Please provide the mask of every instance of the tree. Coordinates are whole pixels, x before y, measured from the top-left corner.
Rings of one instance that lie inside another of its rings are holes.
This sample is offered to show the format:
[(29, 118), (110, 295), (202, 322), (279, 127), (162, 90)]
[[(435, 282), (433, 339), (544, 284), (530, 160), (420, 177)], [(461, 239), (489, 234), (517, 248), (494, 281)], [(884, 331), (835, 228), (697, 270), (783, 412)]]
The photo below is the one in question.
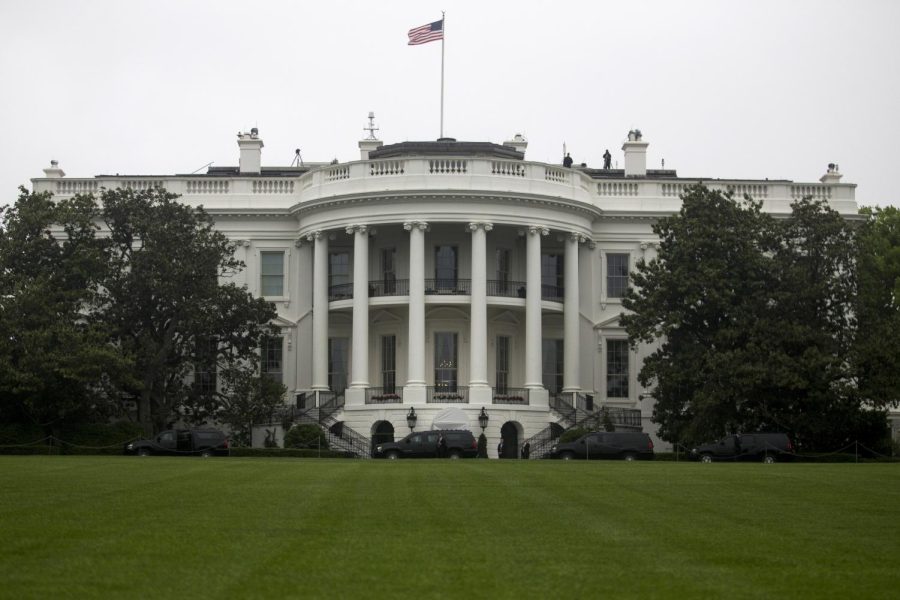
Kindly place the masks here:
[(900, 210), (894, 207), (880, 208), (865, 208), (860, 211), (867, 218), (858, 232), (859, 242), (858, 267), (859, 290), (855, 310), (859, 324), (858, 333), (853, 355), (857, 370), (860, 393), (863, 399), (877, 407), (899, 406), (900, 400)]
[(641, 342), (659, 344), (640, 369), (639, 379), (644, 386), (654, 387), (654, 416), (663, 439), (685, 443), (700, 442), (732, 431), (783, 430), (808, 447), (831, 449), (864, 435), (868, 442), (877, 437), (885, 415), (864, 410), (857, 391), (850, 356), (856, 325), (852, 310), (856, 291), (854, 234), (848, 222), (822, 202), (803, 200), (793, 204), (791, 216), (778, 220), (761, 212), (761, 204), (697, 186), (687, 191), (679, 214), (661, 220), (653, 227), (660, 240), (659, 257), (650, 263), (639, 262), (623, 306), (633, 312), (620, 319), (634, 344)]
[(95, 234), (95, 206), (92, 198), (80, 196), (54, 203), (49, 193), (33, 194), (20, 187), (20, 195), (14, 206), (0, 210), (2, 225), (0, 229), (0, 384), (3, 400), (0, 406), (0, 420), (36, 423), (49, 428), (56, 427), (60, 421), (107, 416), (115, 410), (115, 404), (108, 393), (111, 379), (127, 380), (128, 363), (108, 342), (108, 329), (102, 321), (89, 320), (87, 316), (96, 306), (96, 290), (106, 273), (106, 258)]
[(245, 369), (231, 369), (222, 374), (222, 391), (216, 395), (211, 412), (216, 420), (231, 426), (232, 437), (239, 445), (250, 446), (252, 442), (252, 425), (257, 424), (269, 423), (276, 409), (282, 402), (286, 389), (284, 385), (266, 376), (249, 372)]
[(209, 359), (209, 348), (214, 347), (212, 360), (219, 372), (258, 373), (260, 338), (272, 332), (268, 324), (276, 315), (273, 305), (250, 294), (233, 283), (220, 283), (245, 266), (233, 256), (234, 246), (222, 233), (215, 230), (211, 219), (202, 208), (195, 209), (177, 202), (177, 196), (158, 189), (138, 191), (117, 189), (103, 192), (101, 217), (109, 236), (107, 244), (109, 272), (99, 291), (99, 309), (95, 317), (111, 326), (113, 343), (134, 363), (139, 382), (124, 382), (123, 390), (139, 398), (139, 417), (147, 430), (160, 429), (183, 412), (196, 415), (202, 412), (205, 400), (195, 393), (191, 380), (196, 364)]
[(770, 250), (773, 224), (757, 202), (736, 200), (731, 196), (696, 185), (685, 193), (680, 212), (653, 225), (660, 242), (658, 258), (650, 263), (640, 260), (632, 277), (633, 284), (622, 305), (631, 312), (619, 319), (633, 343), (660, 344), (646, 359), (638, 376), (643, 386), (655, 388), (654, 421), (660, 425), (660, 437), (670, 441), (704, 440), (727, 431), (748, 428), (753, 419), (746, 401), (753, 389), (758, 367), (752, 356), (761, 350), (750, 340), (753, 328), (765, 306), (772, 267), (765, 254)]

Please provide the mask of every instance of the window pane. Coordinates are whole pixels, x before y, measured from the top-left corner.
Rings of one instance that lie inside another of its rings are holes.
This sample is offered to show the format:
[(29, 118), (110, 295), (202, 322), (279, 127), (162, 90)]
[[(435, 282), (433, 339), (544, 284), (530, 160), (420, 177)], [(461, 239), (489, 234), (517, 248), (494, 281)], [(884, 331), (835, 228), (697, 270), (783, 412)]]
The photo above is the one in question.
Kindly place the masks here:
[(456, 286), (457, 278), (457, 248), (453, 246), (437, 246), (435, 249), (435, 277), (438, 287), (452, 287)]
[(435, 367), (434, 384), (437, 391), (442, 392), (457, 392), (457, 334), (448, 332), (435, 332)]
[(350, 256), (348, 252), (333, 252), (329, 254), (329, 286), (349, 284), (351, 282), (350, 265)]
[(629, 350), (627, 340), (607, 340), (607, 355), (606, 359), (607, 371), (607, 397), (616, 398), (627, 398), (629, 394)]
[(510, 338), (505, 336), (499, 336), (496, 340), (496, 383), (497, 393), (506, 395), (509, 381), (509, 346)]
[(563, 386), (563, 340), (559, 339), (542, 339), (542, 361), (543, 365), (542, 382), (545, 388), (551, 393), (557, 393), (561, 391)]
[(382, 336), (382, 383), (384, 393), (394, 393), (396, 390), (396, 336)]
[(282, 360), (283, 356), (282, 349), (283, 345), (281, 336), (268, 336), (263, 339), (261, 351), (261, 368), (263, 375), (279, 383), (283, 383), (283, 364)]
[(607, 254), (607, 297), (612, 298), (617, 298), (624, 297), (628, 288), (629, 254)]
[(347, 370), (348, 342), (347, 338), (330, 338), (328, 351), (329, 353), (329, 373), (328, 378), (329, 388), (338, 395), (342, 395), (347, 387)]
[(542, 254), (541, 259), (541, 281), (542, 285), (558, 287), (562, 287), (564, 274), (563, 255), (555, 254)]
[(261, 291), (263, 296), (283, 296), (284, 264), (284, 252), (261, 252)]

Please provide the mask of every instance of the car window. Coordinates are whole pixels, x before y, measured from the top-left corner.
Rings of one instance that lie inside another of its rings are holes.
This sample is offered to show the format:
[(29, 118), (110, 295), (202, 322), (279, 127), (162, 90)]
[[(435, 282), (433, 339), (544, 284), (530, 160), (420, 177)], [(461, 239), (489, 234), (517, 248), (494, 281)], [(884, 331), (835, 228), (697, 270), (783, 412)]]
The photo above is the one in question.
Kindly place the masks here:
[(422, 438), (423, 438), (422, 434), (415, 434), (408, 439), (408, 443), (418, 444), (422, 442)]
[(161, 433), (158, 440), (161, 442), (175, 442), (175, 433), (170, 431)]
[(427, 443), (432, 444), (436, 444), (438, 440), (438, 434), (436, 433), (428, 433), (426, 437)]

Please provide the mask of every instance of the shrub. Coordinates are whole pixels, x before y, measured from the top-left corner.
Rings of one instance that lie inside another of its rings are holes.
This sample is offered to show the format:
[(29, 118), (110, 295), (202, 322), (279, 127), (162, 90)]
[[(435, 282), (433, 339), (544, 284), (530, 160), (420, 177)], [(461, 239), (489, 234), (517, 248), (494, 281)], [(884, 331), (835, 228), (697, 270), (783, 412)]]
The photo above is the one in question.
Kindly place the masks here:
[(574, 441), (585, 435), (590, 432), (590, 430), (578, 427), (563, 432), (558, 441), (560, 443), (566, 443)]
[(355, 458), (356, 454), (349, 452), (321, 449), (271, 448), (243, 448), (232, 448), (229, 453), (231, 457), (265, 457), (288, 458)]
[(479, 437), (477, 443), (477, 458), (487, 458), (487, 438), (483, 432)]
[(285, 448), (308, 449), (329, 449), (328, 440), (325, 434), (317, 425), (309, 424), (301, 424), (293, 427), (284, 436), (283, 444)]

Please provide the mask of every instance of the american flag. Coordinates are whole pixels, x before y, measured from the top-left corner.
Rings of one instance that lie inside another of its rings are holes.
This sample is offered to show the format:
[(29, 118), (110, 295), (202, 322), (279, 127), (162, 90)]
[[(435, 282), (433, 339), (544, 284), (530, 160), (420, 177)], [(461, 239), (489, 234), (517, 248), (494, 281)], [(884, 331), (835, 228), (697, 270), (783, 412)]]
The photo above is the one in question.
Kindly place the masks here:
[(408, 33), (409, 38), (408, 45), (417, 45), (443, 39), (443, 18), (441, 20), (411, 29)]

